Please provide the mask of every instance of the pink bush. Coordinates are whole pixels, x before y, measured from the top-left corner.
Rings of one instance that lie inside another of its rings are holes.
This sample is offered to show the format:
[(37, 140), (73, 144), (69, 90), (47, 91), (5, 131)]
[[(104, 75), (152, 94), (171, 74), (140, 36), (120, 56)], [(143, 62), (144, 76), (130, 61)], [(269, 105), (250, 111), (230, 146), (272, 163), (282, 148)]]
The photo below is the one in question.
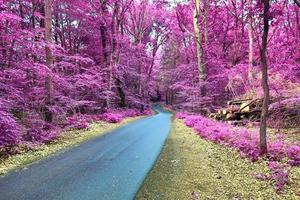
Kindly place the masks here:
[(199, 135), (201, 137), (210, 141), (238, 149), (242, 157), (247, 157), (254, 161), (258, 159), (259, 155), (259, 149), (257, 141), (257, 137), (251, 132), (245, 129), (241, 128), (237, 129), (232, 126), (228, 124), (223, 123), (214, 121), (210, 119), (200, 116), (187, 115), (183, 114), (176, 115), (183, 118), (186, 125), (195, 129)]
[(90, 123), (92, 118), (89, 117), (91, 116), (81, 115), (73, 115), (75, 116), (68, 117), (68, 128), (77, 129), (84, 129), (88, 128), (89, 124)]
[[(186, 125), (193, 128), (197, 132), (200, 137), (219, 144), (229, 147), (237, 149), (242, 157), (246, 157), (253, 161), (258, 160), (260, 155), (259, 142), (259, 134), (256, 132), (250, 131), (245, 128), (235, 127), (229, 124), (215, 121), (211, 119), (201, 116), (189, 115), (182, 113), (178, 113), (176, 117), (183, 120)], [(275, 181), (275, 189), (279, 192), (288, 181), (288, 176), (289, 172), (287, 166), (278, 163), (285, 158), (289, 159), (288, 163), (292, 166), (300, 166), (300, 146), (295, 145), (288, 147), (284, 140), (279, 138), (275, 141), (268, 139), (268, 151), (267, 158), (269, 159), (268, 166), (271, 172), (271, 176), (269, 178)]]
[(268, 152), (268, 156), (269, 160), (278, 161), (279, 161), (286, 157), (286, 145), (284, 141), (277, 141), (273, 142), (270, 142), (268, 148), (269, 149)]
[(102, 120), (110, 123), (117, 123), (122, 121), (123, 120), (123, 116), (121, 114), (111, 113), (104, 113), (101, 118)]
[(4, 111), (0, 111), (0, 155), (5, 154), (3, 155), (7, 155), (13, 153), (14, 149), (13, 147), (19, 144), (21, 140), (21, 128), (14, 118), (8, 113)]
[(283, 188), (286, 183), (287, 185), (287, 183), (289, 179), (289, 170), (288, 166), (279, 163), (274, 161), (270, 161), (269, 163), (268, 161), (268, 168), (269, 168), (271, 172), (271, 176), (270, 178), (275, 181), (275, 190), (278, 192), (280, 192)]
[(142, 112), (136, 109), (118, 109), (112, 110), (112, 109), (102, 114), (86, 115), (80, 115), (82, 114), (72, 116), (67, 118), (67, 120), (68, 128), (77, 129), (86, 129), (88, 128), (90, 123), (95, 122), (103, 121), (111, 123), (117, 123), (121, 122), (124, 118), (128, 117), (132, 117), (151, 114), (151, 111), (149, 110)]
[(289, 163), (293, 166), (300, 166), (300, 146), (294, 145), (292, 146), (290, 146), (287, 151), (287, 154), (290, 160)]
[[(242, 157), (246, 157), (254, 161), (259, 158), (259, 137), (258, 133), (248, 130), (244, 128), (235, 127), (229, 124), (215, 121), (211, 119), (205, 117), (192, 115), (188, 115), (181, 113), (177, 113), (177, 118), (183, 119), (186, 125), (195, 129), (199, 135), (201, 137), (210, 141), (224, 145), (230, 147), (236, 148), (240, 153)], [(299, 165), (300, 159), (300, 147), (295, 145), (288, 148), (286, 143), (282, 140), (278, 140), (274, 141), (270, 140), (268, 142), (268, 152), (267, 156), (269, 160), (277, 161), (282, 159), (288, 157), (293, 165)]]

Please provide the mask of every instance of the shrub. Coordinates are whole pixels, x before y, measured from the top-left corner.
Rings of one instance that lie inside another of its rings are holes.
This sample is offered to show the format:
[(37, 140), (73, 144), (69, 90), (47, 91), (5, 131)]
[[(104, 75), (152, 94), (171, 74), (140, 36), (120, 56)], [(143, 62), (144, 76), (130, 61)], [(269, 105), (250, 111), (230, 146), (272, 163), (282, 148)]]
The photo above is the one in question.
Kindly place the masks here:
[[(242, 157), (246, 157), (254, 161), (258, 160), (260, 155), (259, 143), (259, 133), (250, 131), (245, 128), (240, 128), (224, 123), (215, 121), (211, 119), (202, 116), (188, 115), (181, 113), (177, 113), (177, 118), (183, 119), (186, 125), (190, 127), (193, 127), (200, 137), (219, 144), (237, 149)], [(300, 146), (294, 145), (287, 148), (287, 144), (284, 142), (283, 138), (274, 141), (268, 140), (268, 151), (267, 158), (269, 159), (268, 166), (271, 172), (271, 176), (266, 178), (266, 175), (258, 175), (257, 178), (262, 177), (267, 179), (271, 179), (275, 181), (275, 188), (278, 193), (288, 181), (289, 170), (287, 166), (278, 162), (288, 157), (289, 159), (289, 164), (293, 166), (300, 166)]]
[(271, 179), (275, 181), (275, 190), (278, 192), (280, 192), (283, 188), (286, 183), (288, 183), (289, 177), (289, 171), (288, 166), (279, 163), (275, 161), (272, 161), (268, 162), (268, 168), (270, 169), (271, 173)]
[(288, 158), (290, 159), (289, 164), (293, 166), (300, 166), (300, 146), (294, 145), (293, 145), (289, 147), (287, 151)]
[(68, 117), (68, 128), (73, 129), (79, 129), (77, 130), (83, 129), (87, 129), (89, 127), (89, 123), (93, 121), (93, 118), (89, 116), (81, 115), (73, 115), (75, 116)]
[(16, 147), (21, 141), (21, 128), (12, 115), (4, 111), (0, 111), (0, 154), (6, 156), (15, 152), (16, 150), (15, 146)]
[(103, 120), (110, 123), (117, 123), (122, 121), (123, 117), (121, 114), (111, 113), (104, 113), (102, 116), (102, 120)]

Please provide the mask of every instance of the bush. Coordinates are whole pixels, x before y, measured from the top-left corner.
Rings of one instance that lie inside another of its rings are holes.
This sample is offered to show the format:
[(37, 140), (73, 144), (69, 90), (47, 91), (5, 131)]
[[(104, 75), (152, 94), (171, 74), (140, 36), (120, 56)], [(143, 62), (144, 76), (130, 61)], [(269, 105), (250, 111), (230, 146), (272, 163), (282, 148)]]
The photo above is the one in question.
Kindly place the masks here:
[(75, 116), (68, 117), (67, 122), (68, 120), (68, 128), (72, 129), (76, 129), (78, 130), (83, 129), (87, 129), (89, 127), (89, 123), (90, 123), (95, 119), (97, 118), (95, 116), (81, 115), (73, 115)]
[[(254, 161), (258, 160), (260, 155), (259, 143), (259, 133), (250, 131), (244, 128), (235, 127), (226, 123), (218, 122), (208, 118), (202, 116), (188, 115), (183, 113), (179, 113), (175, 116), (180, 119), (183, 119), (186, 125), (194, 128), (200, 137), (219, 144), (237, 149), (242, 157), (246, 157)], [(271, 172), (270, 180), (271, 179), (275, 181), (275, 187), (276, 191), (280, 191), (283, 187), (288, 181), (288, 173), (289, 175), (288, 167), (279, 163), (281, 161), (285, 158), (289, 159), (289, 164), (293, 166), (300, 166), (300, 146), (295, 145), (288, 147), (287, 146), (283, 139), (279, 139), (275, 141), (269, 140), (268, 143), (268, 151), (267, 158), (269, 159), (268, 166)]]
[(101, 118), (102, 120), (110, 123), (117, 123), (122, 121), (123, 117), (121, 114), (111, 113), (104, 113)]
[(300, 146), (294, 145), (293, 145), (289, 147), (287, 151), (287, 154), (289, 158), (290, 159), (289, 164), (293, 166), (300, 166)]
[(0, 154), (6, 156), (15, 152), (16, 150), (15, 146), (16, 147), (21, 141), (21, 128), (12, 115), (4, 111), (0, 111)]

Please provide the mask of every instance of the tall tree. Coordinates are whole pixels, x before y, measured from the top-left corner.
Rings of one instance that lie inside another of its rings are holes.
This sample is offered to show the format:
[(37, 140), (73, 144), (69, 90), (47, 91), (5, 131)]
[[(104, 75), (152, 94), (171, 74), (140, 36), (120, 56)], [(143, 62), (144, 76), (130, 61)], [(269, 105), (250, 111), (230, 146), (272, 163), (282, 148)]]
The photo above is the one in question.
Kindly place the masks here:
[(53, 101), (52, 98), (52, 86), (53, 88), (52, 81), (52, 70), (53, 60), (51, 48), (50, 46), (52, 41), (52, 0), (45, 0), (45, 7), (44, 5), (45, 11), (45, 37), (46, 45), (45, 49), (46, 55), (46, 64), (47, 66), (49, 71), (46, 77), (45, 84), (45, 102), (44, 115), (45, 121), (50, 122), (54, 121), (53, 120), (53, 115), (49, 107), (51, 106)]
[[(101, 36), (102, 52), (102, 63), (106, 70), (107, 69), (108, 69), (107, 76), (107, 89), (109, 93), (111, 90), (111, 75), (112, 77), (111, 67), (108, 62), (107, 40), (107, 30), (105, 20), (107, 16), (107, 0), (99, 0), (100, 6), (100, 32)], [(111, 94), (107, 93), (106, 98), (106, 106), (109, 107), (110, 107), (110, 95)]]
[(263, 16), (263, 27), (262, 44), (260, 50), (261, 63), (262, 73), (262, 84), (264, 96), (262, 110), (261, 118), (260, 131), (260, 148), (261, 154), (265, 154), (267, 151), (267, 141), (266, 137), (267, 125), (267, 121), (269, 102), (270, 97), (269, 93), (268, 74), (267, 50), (268, 37), (269, 27), (269, 19), (270, 15), (269, 11), (270, 7), (270, 1), (268, 0), (263, 0), (264, 9)]
[(253, 69), (254, 65), (253, 48), (254, 41), (253, 30), (253, 19), (252, 14), (253, 16), (252, 5), (252, 0), (247, 0), (248, 2), (249, 9), (248, 18), (248, 31), (249, 47), (249, 51), (248, 55), (249, 59), (248, 77), (249, 81), (252, 81), (254, 78), (254, 73)]
[(204, 96), (205, 96), (205, 87), (202, 85), (205, 80), (206, 78), (206, 71), (205, 66), (203, 63), (202, 58), (203, 54), (202, 49), (202, 45), (201, 34), (199, 26), (200, 25), (199, 21), (200, 9), (200, 0), (195, 0), (194, 10), (193, 17), (193, 22), (195, 35), (197, 48), (197, 57), (198, 61), (197, 62), (199, 74), (199, 81), (201, 86), (200, 91), (201, 89), (201, 95)]

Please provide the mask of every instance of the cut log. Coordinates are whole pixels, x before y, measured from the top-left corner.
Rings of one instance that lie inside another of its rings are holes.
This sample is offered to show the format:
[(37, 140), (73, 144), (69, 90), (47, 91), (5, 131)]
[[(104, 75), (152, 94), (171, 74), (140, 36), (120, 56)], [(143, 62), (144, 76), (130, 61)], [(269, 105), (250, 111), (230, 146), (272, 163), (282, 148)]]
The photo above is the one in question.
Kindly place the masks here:
[(248, 102), (254, 99), (239, 99), (241, 100), (236, 100), (228, 101), (227, 104), (230, 105), (241, 105), (243, 103)]

